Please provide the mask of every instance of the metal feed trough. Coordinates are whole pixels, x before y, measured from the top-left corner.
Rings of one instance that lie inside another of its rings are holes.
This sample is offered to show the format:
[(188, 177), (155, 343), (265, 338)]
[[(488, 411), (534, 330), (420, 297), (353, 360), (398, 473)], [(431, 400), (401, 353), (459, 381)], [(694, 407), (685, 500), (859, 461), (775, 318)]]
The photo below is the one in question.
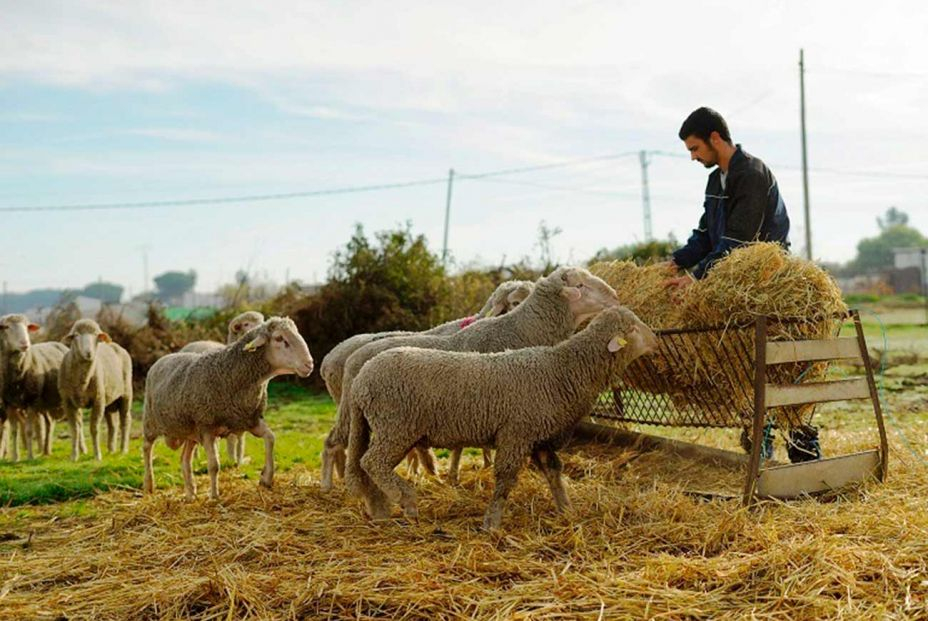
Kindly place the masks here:
[[(742, 429), (749, 444), (750, 456), (636, 434), (637, 442), (647, 438), (652, 446), (669, 445), (687, 454), (711, 457), (746, 468), (742, 502), (749, 505), (755, 497), (789, 498), (831, 490), (871, 477), (884, 480), (887, 469), (887, 441), (879, 401), (860, 320), (857, 310), (836, 319), (854, 322), (857, 336), (810, 340), (768, 340), (768, 328), (776, 320), (760, 317), (752, 325), (720, 328), (659, 330), (659, 350), (632, 363), (612, 391), (602, 396), (591, 414), (596, 419), (661, 426)], [(771, 423), (782, 429), (792, 429), (810, 424), (818, 403), (852, 399), (870, 399), (879, 431), (879, 447), (856, 453), (785, 465), (769, 462), (762, 464), (761, 454), (766, 424)], [(807, 381), (811, 375), (821, 377), (831, 360), (856, 359), (863, 364), (864, 376), (832, 381)], [(620, 433), (632, 438), (628, 432), (611, 432), (600, 425), (587, 425), (582, 434)], [(789, 322), (779, 322), (780, 334), (789, 330)]]

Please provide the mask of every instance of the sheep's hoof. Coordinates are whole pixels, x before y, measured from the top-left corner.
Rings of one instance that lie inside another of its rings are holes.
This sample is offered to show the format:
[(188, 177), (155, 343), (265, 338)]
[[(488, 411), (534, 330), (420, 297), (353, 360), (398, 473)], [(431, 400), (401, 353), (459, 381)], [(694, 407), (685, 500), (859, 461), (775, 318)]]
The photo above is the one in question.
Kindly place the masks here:
[(411, 519), (417, 519), (419, 515), (417, 507), (415, 505), (404, 508), (404, 514), (406, 518)]
[(483, 530), (489, 531), (500, 528), (501, 522), (501, 515), (488, 515), (484, 517), (483, 526)]
[(263, 476), (259, 481), (260, 485), (265, 488), (270, 489), (273, 487), (273, 483), (272, 479), (268, 478), (266, 480)]

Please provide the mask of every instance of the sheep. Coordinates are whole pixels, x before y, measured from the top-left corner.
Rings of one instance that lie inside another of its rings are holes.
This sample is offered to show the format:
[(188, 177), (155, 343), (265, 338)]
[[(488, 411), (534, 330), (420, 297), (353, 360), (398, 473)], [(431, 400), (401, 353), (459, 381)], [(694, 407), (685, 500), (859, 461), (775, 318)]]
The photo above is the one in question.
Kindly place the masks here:
[(259, 483), (268, 488), (272, 487), (274, 472), (273, 450), (275, 437), (263, 417), (267, 401), (266, 383), (275, 376), (295, 373), (306, 378), (313, 370), (313, 361), (306, 343), (290, 318), (271, 317), (248, 332), (239, 340), (219, 350), (205, 354), (175, 353), (164, 356), (152, 366), (147, 377), (143, 413), (144, 492), (153, 493), (152, 446), (163, 435), (172, 451), (183, 445), (181, 461), (186, 497), (191, 500), (197, 495), (191, 465), (193, 450), (198, 442), (206, 450), (210, 480), (210, 499), (219, 497), (217, 477), (219, 468), (215, 439), (230, 433), (249, 432), (265, 441), (265, 461)]
[(466, 318), (453, 320), (439, 325), (420, 333), (401, 331), (357, 334), (339, 343), (324, 357), (320, 366), (320, 372), (329, 393), (337, 405), (341, 397), (344, 365), (350, 355), (363, 346), (374, 341), (393, 336), (416, 334), (449, 335), (456, 333), (479, 319), (497, 316), (512, 310), (528, 297), (535, 284), (530, 281), (505, 281), (497, 287), (477, 314)]
[[(366, 333), (355, 335), (341, 342), (324, 357), (320, 367), (320, 373), (334, 402), (338, 405), (342, 392), (342, 382), (344, 367), (347, 360), (355, 351), (369, 343), (390, 337), (417, 334), (426, 334), (442, 336), (454, 334), (467, 327), (479, 319), (502, 315), (516, 307), (530, 295), (534, 287), (534, 282), (514, 280), (504, 282), (497, 286), (484, 305), (476, 315), (447, 322), (420, 333), (403, 331), (398, 331), (379, 333)], [(336, 451), (331, 461), (325, 462), (323, 470), (324, 488), (331, 487), (331, 472), (333, 467), (340, 477), (343, 476), (344, 462), (344, 451)], [(410, 453), (409, 458), (410, 469), (415, 472), (420, 462), (432, 475), (436, 472), (434, 456), (428, 450)], [(484, 450), (484, 461), (488, 466), (491, 462), (489, 452)], [(452, 457), (452, 464), (459, 462), (460, 454), (459, 450)]]
[(494, 493), (482, 523), (486, 529), (499, 528), (504, 505), (528, 456), (547, 480), (558, 512), (570, 506), (561, 478), (561, 465), (555, 451), (567, 440), (574, 425), (590, 413), (596, 399), (633, 359), (657, 349), (657, 340), (653, 332), (626, 308), (606, 308), (575, 336), (554, 346), (540, 346), (492, 354), (426, 350), (410, 347), (393, 348), (369, 361), (354, 380), (345, 402), (352, 419), (346, 475), (350, 491), (363, 498), (367, 512), (377, 521), (390, 517), (390, 503), (399, 503), (408, 519), (418, 517), (414, 488), (392, 470), (412, 446), (447, 447), (490, 445), (497, 447)]
[(76, 461), (80, 455), (79, 438), (83, 435), (81, 408), (91, 407), (90, 427), (94, 458), (98, 461), (102, 460), (99, 433), (100, 420), (106, 415), (108, 431), (108, 449), (111, 453), (116, 451), (116, 435), (113, 414), (118, 412), (120, 433), (119, 449), (122, 454), (128, 453), (132, 418), (131, 411), (133, 396), (132, 373), (132, 361), (128, 352), (121, 346), (113, 342), (108, 334), (92, 319), (81, 319), (76, 321), (63, 341), (69, 348), (63, 360), (58, 378), (58, 387), (66, 417), (70, 423), (72, 431), (72, 460)]
[[(517, 308), (503, 316), (484, 319), (451, 336), (417, 335), (386, 338), (366, 345), (354, 352), (346, 362), (343, 378), (342, 401), (339, 405), (336, 423), (326, 439), (322, 457), (322, 491), (330, 489), (332, 484), (332, 466), (337, 459), (344, 460), (344, 449), (347, 444), (350, 419), (343, 411), (342, 405), (351, 387), (351, 382), (366, 362), (378, 354), (394, 347), (408, 346), (449, 351), (495, 352), (538, 345), (553, 345), (571, 336), (579, 325), (606, 307), (620, 305), (616, 292), (606, 283), (583, 268), (563, 267), (538, 280), (532, 293)], [(456, 482), (457, 472), (448, 472), (451, 483)]]
[[(48, 414), (56, 418), (61, 416), (61, 403), (57, 388), (58, 373), (67, 348), (62, 343), (52, 342), (32, 344), (29, 335), (40, 328), (21, 314), (8, 314), (0, 318), (0, 365), (3, 379), (0, 397), (7, 416), (11, 418), (11, 429), (20, 429), (25, 440), (27, 457), (33, 459), (32, 434), (32, 423)], [(50, 453), (54, 430), (47, 424), (43, 442), (43, 452)], [(11, 438), (13, 461), (19, 460), (18, 443), (15, 438)]]
[[(264, 321), (264, 315), (257, 311), (246, 311), (233, 318), (228, 325), (227, 339), (226, 344), (230, 344), (238, 340), (247, 332)], [(242, 466), (245, 462), (245, 448), (246, 438), (245, 434), (230, 434), (226, 438), (226, 445), (228, 457), (235, 466)], [(203, 340), (190, 342), (179, 351), (185, 353), (205, 353), (223, 348), (225, 345), (216, 341)]]

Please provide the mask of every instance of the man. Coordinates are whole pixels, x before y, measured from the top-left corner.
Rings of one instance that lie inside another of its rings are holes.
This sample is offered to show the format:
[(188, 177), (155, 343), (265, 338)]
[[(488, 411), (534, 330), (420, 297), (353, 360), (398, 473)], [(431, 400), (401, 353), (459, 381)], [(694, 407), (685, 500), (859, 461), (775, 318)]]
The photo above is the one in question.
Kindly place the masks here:
[(697, 279), (702, 279), (715, 262), (740, 245), (754, 241), (776, 241), (788, 248), (789, 219), (774, 175), (761, 160), (743, 151), (740, 145), (733, 145), (727, 124), (719, 113), (707, 107), (701, 107), (690, 114), (684, 122), (678, 134), (693, 158), (708, 168), (717, 167), (709, 176), (705, 194), (704, 211), (698, 225), (685, 245), (673, 253), (672, 266), (678, 269), (691, 269), (692, 276), (686, 274), (667, 280), (666, 285), (684, 288)]

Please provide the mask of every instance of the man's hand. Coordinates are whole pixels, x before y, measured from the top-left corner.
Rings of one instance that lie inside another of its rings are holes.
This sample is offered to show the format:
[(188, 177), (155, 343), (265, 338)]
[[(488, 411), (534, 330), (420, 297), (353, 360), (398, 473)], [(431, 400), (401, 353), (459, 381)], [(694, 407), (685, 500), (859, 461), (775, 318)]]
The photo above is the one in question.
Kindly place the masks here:
[(692, 277), (686, 274), (681, 276), (668, 279), (663, 282), (665, 287), (673, 287), (679, 292), (681, 292), (691, 285), (694, 281)]

